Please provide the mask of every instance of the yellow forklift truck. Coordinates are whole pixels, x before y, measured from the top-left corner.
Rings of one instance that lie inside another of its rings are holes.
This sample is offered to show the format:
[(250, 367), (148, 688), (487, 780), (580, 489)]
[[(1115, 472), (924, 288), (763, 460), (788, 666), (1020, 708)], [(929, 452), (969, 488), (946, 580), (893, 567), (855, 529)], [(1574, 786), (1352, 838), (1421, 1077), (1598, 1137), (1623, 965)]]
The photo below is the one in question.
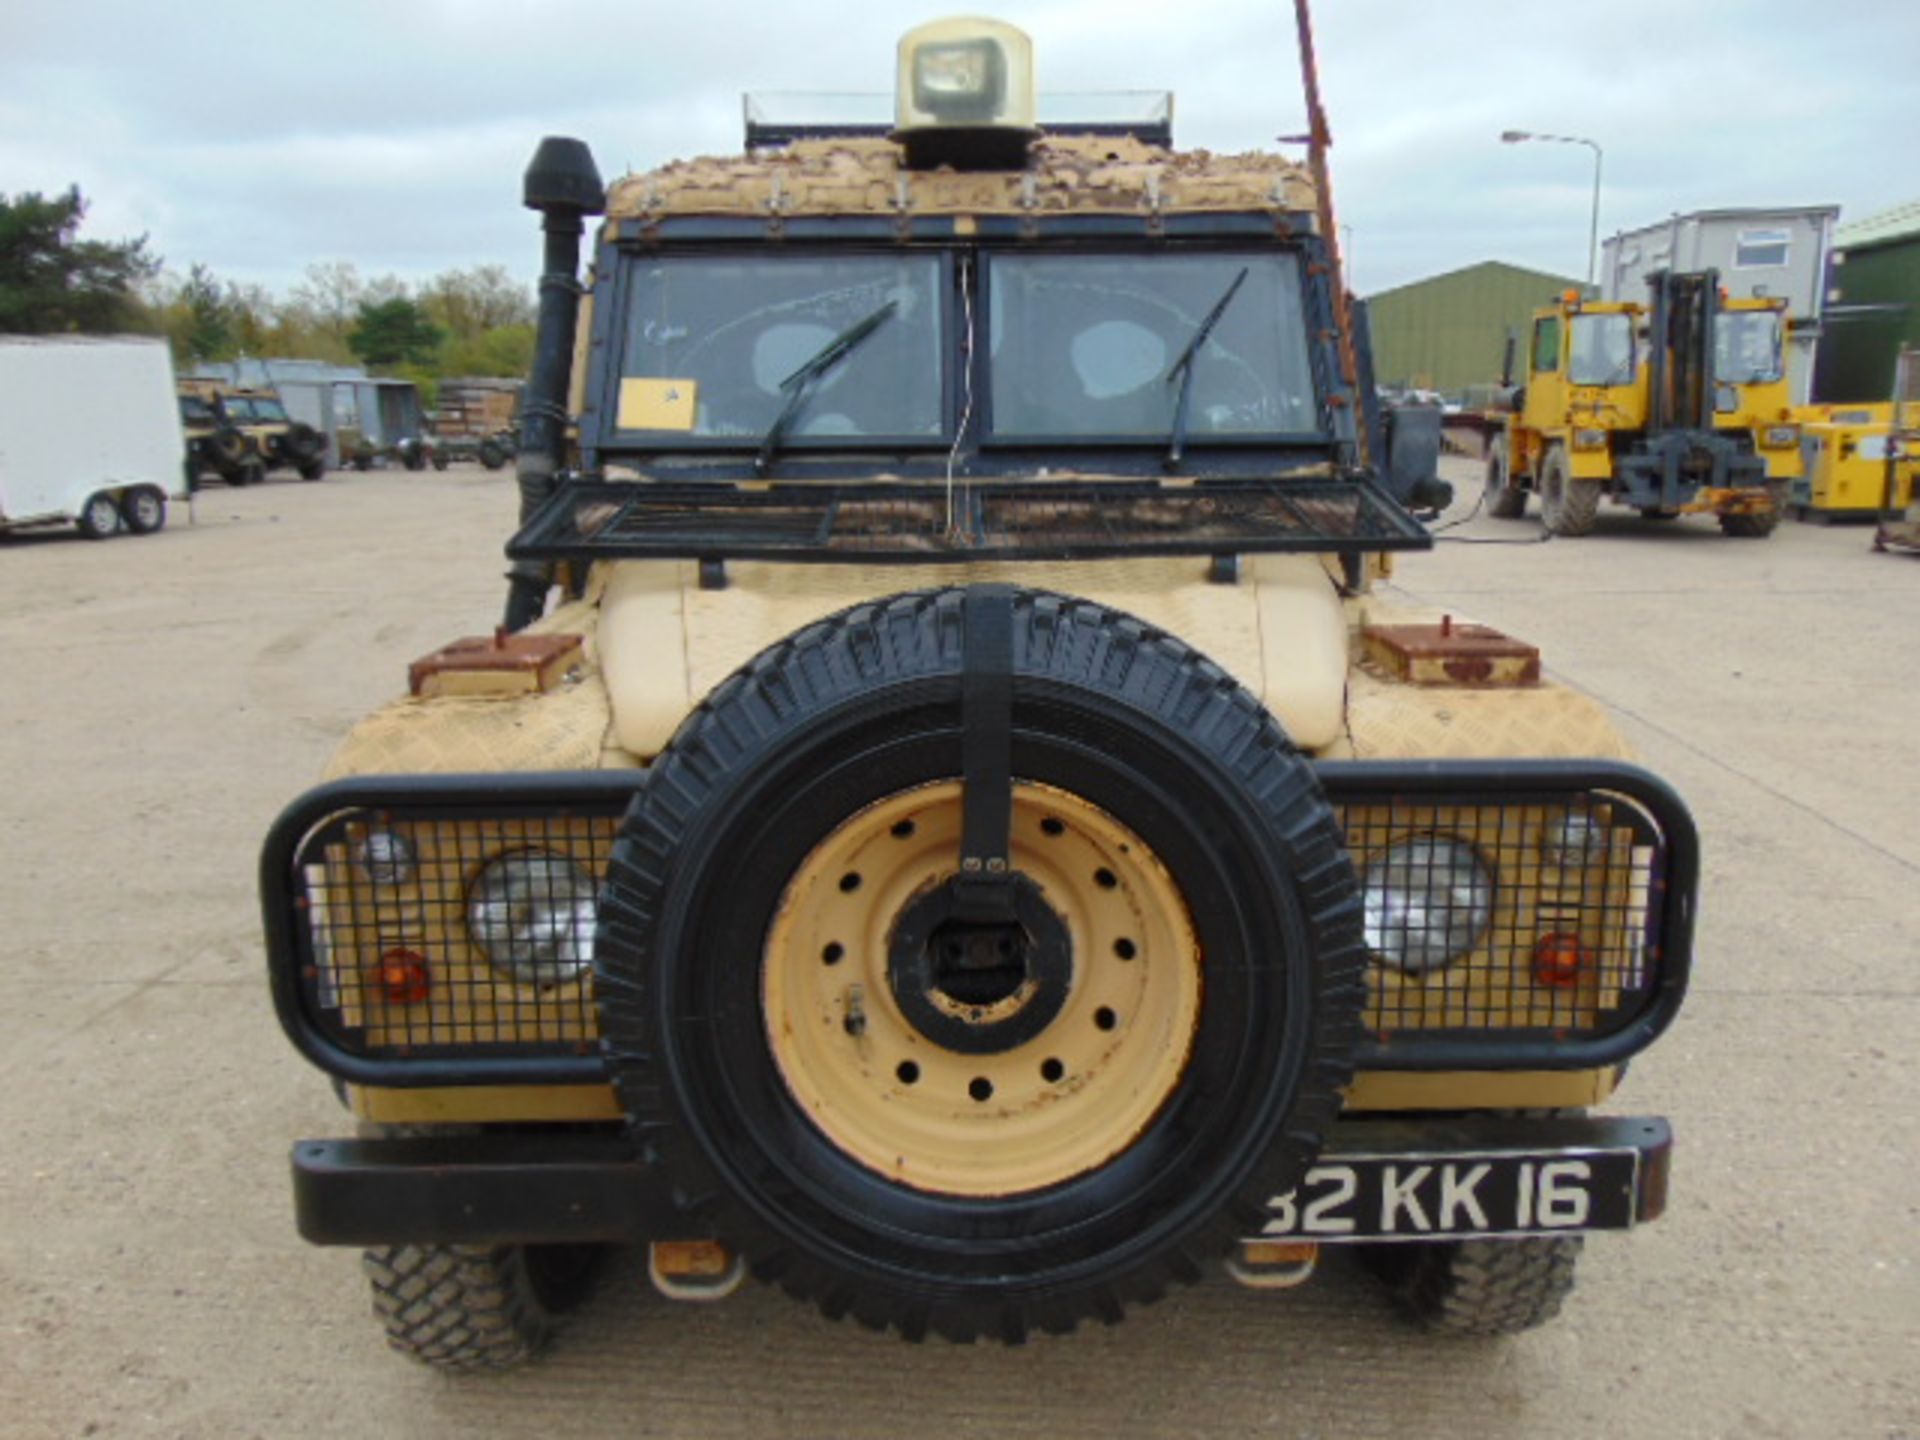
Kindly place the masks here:
[(1636, 509), (1646, 518), (1665, 519), (1685, 513), (1715, 513), (1728, 536), (1763, 537), (1775, 529), (1799, 463), (1797, 433), (1786, 400), (1779, 302), (1724, 300), (1716, 272), (1661, 272), (1648, 276), (1649, 303), (1587, 301), (1571, 291), (1534, 315), (1524, 386), (1514, 393), (1505, 428), (1489, 445), (1485, 501), (1491, 514), (1508, 519), (1524, 515), (1528, 491), (1540, 494), (1545, 527), (1556, 536), (1587, 535), (1604, 498)]

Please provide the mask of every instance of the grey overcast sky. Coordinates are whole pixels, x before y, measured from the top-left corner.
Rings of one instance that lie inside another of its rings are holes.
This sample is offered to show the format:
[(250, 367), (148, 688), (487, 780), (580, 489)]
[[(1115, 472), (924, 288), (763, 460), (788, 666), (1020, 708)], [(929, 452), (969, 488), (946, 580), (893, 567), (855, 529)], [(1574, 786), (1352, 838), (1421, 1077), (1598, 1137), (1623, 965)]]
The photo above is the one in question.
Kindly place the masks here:
[[(223, 277), (285, 289), (311, 261), (352, 260), (364, 271), (419, 279), (446, 267), (498, 262), (529, 278), (537, 267), (536, 222), (518, 207), (519, 174), (542, 133), (587, 138), (608, 177), (684, 155), (738, 150), (742, 90), (887, 91), (898, 33), (950, 9), (819, 0), (706, 0), (673, 6), (650, 0), (193, 0), (9, 0), (0, 29), (0, 190), (53, 190), (77, 181), (93, 202), (88, 233), (103, 238), (145, 232), (172, 269), (204, 261)], [(1490, 257), (1576, 277), (1585, 271), (1592, 162), (1582, 147), (1498, 143), (1508, 127), (1590, 136), (1606, 148), (1602, 233), (1697, 208), (1838, 203), (1851, 220), (1920, 195), (1920, 166), (1911, 136), (1920, 0), (1534, 0), (1319, 0), (1315, 15), (1340, 220), (1353, 229), (1353, 280), (1364, 294)], [(1257, 148), (1304, 126), (1289, 0), (1008, 0), (992, 12), (1032, 33), (1041, 89), (1172, 88), (1178, 144), (1219, 149)]]

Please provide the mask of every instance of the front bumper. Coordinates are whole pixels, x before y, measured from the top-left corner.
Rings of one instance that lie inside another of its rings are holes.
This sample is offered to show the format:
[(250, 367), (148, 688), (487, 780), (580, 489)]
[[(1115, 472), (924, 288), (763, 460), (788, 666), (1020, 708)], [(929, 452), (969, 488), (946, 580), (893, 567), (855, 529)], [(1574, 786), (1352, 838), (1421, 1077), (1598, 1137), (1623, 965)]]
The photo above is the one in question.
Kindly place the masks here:
[[(1299, 1191), (1270, 1198), (1262, 1238), (1330, 1243), (1576, 1233), (1625, 1228), (1657, 1218), (1665, 1206), (1671, 1133), (1665, 1120), (1644, 1117), (1546, 1118), (1468, 1117), (1414, 1120), (1356, 1120), (1339, 1123)], [(545, 1133), (531, 1130), (498, 1134), (298, 1142), (291, 1153), (297, 1222), (304, 1239), (326, 1245), (567, 1243), (698, 1239), (651, 1166), (628, 1135), (619, 1131)]]

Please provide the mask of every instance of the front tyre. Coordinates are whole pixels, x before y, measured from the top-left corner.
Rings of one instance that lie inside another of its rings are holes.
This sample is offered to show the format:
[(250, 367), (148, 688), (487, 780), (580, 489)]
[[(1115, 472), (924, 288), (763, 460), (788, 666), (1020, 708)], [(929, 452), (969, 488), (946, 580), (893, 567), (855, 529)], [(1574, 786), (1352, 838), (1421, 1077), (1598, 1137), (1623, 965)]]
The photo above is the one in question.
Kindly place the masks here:
[(362, 1264), (371, 1288), (373, 1308), (391, 1348), (429, 1366), (454, 1371), (504, 1369), (530, 1359), (550, 1342), (560, 1317), (577, 1306), (590, 1291), (603, 1248), (583, 1245), (506, 1245), (502, 1246), (389, 1246), (365, 1250)]
[(80, 509), (76, 522), (80, 532), (86, 539), (97, 540), (108, 538), (118, 531), (123, 520), (120, 507), (111, 493), (103, 491), (91, 495)]
[(1564, 448), (1555, 444), (1548, 449), (1542, 463), (1540, 483), (1543, 523), (1549, 532), (1557, 537), (1573, 538), (1587, 535), (1593, 529), (1605, 483), (1596, 479), (1577, 479), (1572, 477), (1570, 464)]
[(1370, 1260), (1402, 1307), (1420, 1327), (1439, 1333), (1481, 1338), (1508, 1335), (1538, 1327), (1557, 1315), (1576, 1284), (1576, 1265), (1583, 1243), (1580, 1236), (1502, 1240), (1409, 1243), (1374, 1247)]
[(1358, 893), (1337, 825), (1311, 769), (1252, 696), (1187, 646), (1124, 615), (1056, 595), (1016, 591), (1011, 618), (1011, 920), (986, 924), (952, 910), (965, 799), (960, 783), (966, 591), (912, 594), (841, 613), (773, 647), (719, 687), (655, 762), (623, 825), (603, 894), (595, 982), (610, 1066), (629, 1120), (657, 1146), (668, 1184), (695, 1223), (745, 1256), (755, 1273), (837, 1315), (907, 1335), (1019, 1340), (1153, 1299), (1260, 1226), (1267, 1201), (1299, 1181), (1341, 1103), (1363, 995)]

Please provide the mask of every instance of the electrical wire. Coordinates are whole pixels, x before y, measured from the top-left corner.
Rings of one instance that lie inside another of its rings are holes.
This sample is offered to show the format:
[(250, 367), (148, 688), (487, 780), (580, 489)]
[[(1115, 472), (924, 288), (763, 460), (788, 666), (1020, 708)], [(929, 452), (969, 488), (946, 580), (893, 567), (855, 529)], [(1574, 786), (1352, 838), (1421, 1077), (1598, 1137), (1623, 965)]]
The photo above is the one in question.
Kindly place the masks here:
[(960, 266), (960, 284), (963, 307), (963, 408), (947, 458), (945, 479), (946, 531), (948, 539), (958, 539), (954, 498), (955, 479), (958, 456), (970, 423), (974, 405), (973, 366), (975, 343), (975, 320), (972, 295), (970, 268), (963, 262)]
[(1533, 545), (1546, 543), (1556, 537), (1542, 524), (1537, 535), (1527, 538), (1483, 537), (1477, 536), (1455, 536), (1445, 533), (1476, 519), (1484, 508), (1487, 496), (1487, 489), (1483, 485), (1469, 512), (1442, 525), (1431, 527), (1429, 531), (1436, 543), (1453, 543), (1473, 545)]

